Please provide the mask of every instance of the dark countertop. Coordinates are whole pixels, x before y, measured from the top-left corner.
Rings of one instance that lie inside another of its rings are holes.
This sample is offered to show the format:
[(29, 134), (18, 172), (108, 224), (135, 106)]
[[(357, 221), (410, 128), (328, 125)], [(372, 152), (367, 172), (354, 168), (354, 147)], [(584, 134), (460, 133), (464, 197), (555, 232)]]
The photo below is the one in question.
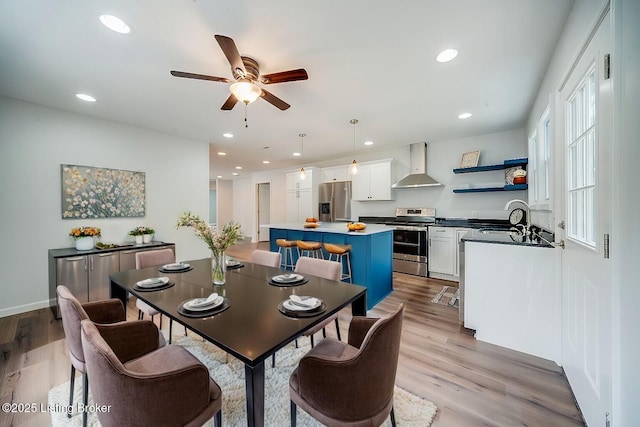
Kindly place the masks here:
[[(489, 227), (496, 228), (510, 228), (511, 226), (508, 220), (500, 219), (476, 219), (454, 218), (436, 218), (434, 222), (425, 224), (446, 227), (475, 228), (485, 228)], [(382, 224), (396, 221), (395, 217), (360, 216), (359, 221), (369, 224)]]
[(123, 244), (113, 248), (105, 249), (99, 249), (95, 247), (91, 250), (81, 251), (76, 250), (74, 247), (55, 249), (49, 249), (49, 256), (55, 258), (74, 256), (92, 255), (93, 254), (111, 252), (134, 249), (138, 249), (158, 247), (169, 245), (173, 245), (174, 244), (160, 241), (153, 241), (149, 243), (137, 244)]
[(462, 241), (467, 242), (475, 242), (497, 244), (505, 244), (519, 246), (523, 246), (547, 248), (552, 248), (553, 246), (541, 239), (527, 239), (523, 240), (523, 237), (519, 235), (515, 235), (510, 233), (497, 231), (485, 233), (475, 229), (468, 232), (462, 237)]

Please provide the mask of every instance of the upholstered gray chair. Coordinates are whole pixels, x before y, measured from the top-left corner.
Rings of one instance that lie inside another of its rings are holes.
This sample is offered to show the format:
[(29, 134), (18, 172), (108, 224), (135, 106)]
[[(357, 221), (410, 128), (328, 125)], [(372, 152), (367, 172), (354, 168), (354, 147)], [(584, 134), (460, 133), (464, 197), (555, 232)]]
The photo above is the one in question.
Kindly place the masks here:
[[(88, 393), (88, 379), (85, 360), (81, 340), (81, 320), (90, 320), (97, 323), (105, 324), (126, 321), (126, 315), (125, 309), (120, 299), (112, 299), (81, 304), (73, 295), (67, 287), (61, 285), (57, 287), (58, 303), (60, 309), (64, 331), (71, 361), (70, 393), (69, 406), (73, 406), (73, 395), (76, 370), (82, 373), (83, 383), (83, 403), (87, 405)], [(165, 345), (164, 338), (157, 333), (155, 339), (159, 347)], [(86, 410), (83, 414), (83, 425), (86, 426)], [(71, 418), (71, 412), (67, 415)]]
[[(316, 276), (331, 280), (340, 281), (342, 273), (342, 264), (336, 261), (332, 261), (309, 257), (299, 257), (294, 272)], [(302, 335), (310, 337), (312, 347), (315, 345), (314, 340), (314, 334), (322, 329), (323, 337), (327, 338), (325, 328), (330, 322), (335, 322), (336, 329), (338, 340), (341, 340), (338, 317), (338, 314), (336, 313), (318, 325), (307, 331)]]
[(257, 264), (279, 268), (281, 259), (281, 254), (277, 252), (274, 252), (262, 250), (254, 250), (251, 256), (251, 262)]
[(350, 322), (348, 344), (329, 338), (322, 341), (302, 358), (290, 378), (289, 385), (291, 404), (291, 426), (296, 427), (296, 411), (297, 405), (324, 425), (357, 427), (380, 426), (387, 417), (391, 416), (392, 425), (396, 426), (393, 408), (393, 396), (398, 357), (404, 307), (401, 303), (396, 311), (386, 318), (378, 319), (363, 317), (354, 317)]
[[(159, 249), (161, 250), (141, 251), (135, 253), (136, 269), (140, 269), (153, 266), (160, 266), (176, 262), (175, 261), (175, 255), (172, 249)], [(160, 314), (160, 328), (162, 328), (162, 314), (154, 308), (137, 298), (136, 302), (136, 306), (138, 309), (138, 319), (142, 320), (145, 314), (149, 315), (153, 319), (156, 314)], [(169, 319), (169, 343), (171, 343), (172, 337), (172, 319)], [(185, 335), (187, 334), (186, 327), (185, 329)]]
[(158, 425), (175, 426), (200, 426), (215, 415), (215, 426), (221, 427), (222, 392), (217, 383), (210, 378), (208, 369), (182, 346), (168, 346), (157, 348), (158, 327), (150, 321), (125, 322), (112, 325), (98, 325), (86, 320), (81, 323), (83, 351), (86, 357), (87, 370), (90, 377), (93, 398), (96, 405), (105, 405), (110, 410), (96, 413), (102, 426), (154, 426)]

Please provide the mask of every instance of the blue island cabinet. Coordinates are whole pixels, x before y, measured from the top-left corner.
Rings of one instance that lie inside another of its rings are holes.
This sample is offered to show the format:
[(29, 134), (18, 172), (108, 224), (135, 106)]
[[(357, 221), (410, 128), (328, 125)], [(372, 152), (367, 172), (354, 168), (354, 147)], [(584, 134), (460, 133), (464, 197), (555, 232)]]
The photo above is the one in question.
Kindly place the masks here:
[[(278, 252), (277, 239), (315, 241), (326, 243), (347, 244), (352, 246), (351, 253), (352, 283), (367, 287), (367, 310), (372, 308), (392, 292), (392, 259), (393, 239), (392, 230), (387, 230), (370, 233), (350, 232), (336, 232), (317, 230), (303, 230), (276, 228), (270, 228), (270, 251)], [(295, 262), (298, 256), (297, 251), (293, 250)], [(324, 256), (328, 259), (328, 254), (324, 250)]]

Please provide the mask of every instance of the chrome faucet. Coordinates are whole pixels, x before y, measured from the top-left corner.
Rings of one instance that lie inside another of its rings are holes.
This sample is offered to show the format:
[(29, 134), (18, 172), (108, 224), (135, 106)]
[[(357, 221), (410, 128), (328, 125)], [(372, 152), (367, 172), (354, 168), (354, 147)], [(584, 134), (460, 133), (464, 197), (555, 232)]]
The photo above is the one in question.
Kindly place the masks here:
[(526, 227), (523, 231), (524, 236), (526, 237), (530, 234), (531, 224), (531, 219), (530, 217), (531, 211), (530, 207), (527, 202), (524, 201), (520, 199), (514, 199), (509, 201), (505, 204), (504, 209), (506, 211), (508, 211), (513, 203), (519, 203), (523, 205), (525, 207), (526, 211)]

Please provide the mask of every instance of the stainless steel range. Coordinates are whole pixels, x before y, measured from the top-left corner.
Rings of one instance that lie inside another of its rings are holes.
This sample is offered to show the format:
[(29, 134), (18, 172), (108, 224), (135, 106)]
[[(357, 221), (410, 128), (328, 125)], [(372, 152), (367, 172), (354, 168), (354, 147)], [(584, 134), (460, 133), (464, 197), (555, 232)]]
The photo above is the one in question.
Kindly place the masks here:
[(394, 226), (393, 237), (393, 271), (407, 274), (428, 277), (428, 226), (435, 223), (435, 208), (397, 208), (396, 213), (395, 220), (387, 222), (385, 224)]

